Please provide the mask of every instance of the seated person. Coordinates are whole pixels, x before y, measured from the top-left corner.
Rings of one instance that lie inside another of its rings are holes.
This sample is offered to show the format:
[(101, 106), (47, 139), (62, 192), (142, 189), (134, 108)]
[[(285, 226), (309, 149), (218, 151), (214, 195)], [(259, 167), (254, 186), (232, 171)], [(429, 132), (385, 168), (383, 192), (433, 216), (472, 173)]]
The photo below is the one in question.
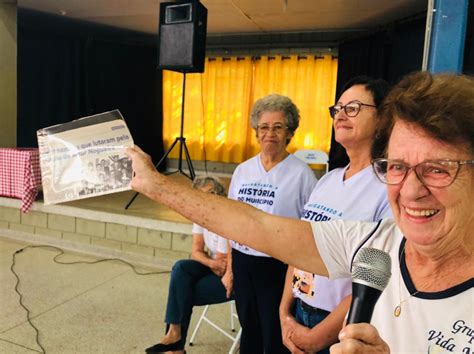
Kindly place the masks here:
[[(146, 353), (155, 353), (168, 352), (183, 353), (193, 306), (223, 303), (230, 300), (226, 295), (226, 290), (221, 281), (221, 277), (225, 273), (227, 264), (227, 242), (228, 241), (194, 223), (192, 231), (193, 239), (191, 259), (179, 260), (172, 268), (165, 320), (167, 331), (163, 339), (157, 344), (147, 349)], [(196, 177), (193, 183), (193, 188), (206, 192), (224, 196), (225, 192), (223, 185), (215, 178), (207, 176), (205, 177)], [(205, 246), (209, 252), (205, 251)]]

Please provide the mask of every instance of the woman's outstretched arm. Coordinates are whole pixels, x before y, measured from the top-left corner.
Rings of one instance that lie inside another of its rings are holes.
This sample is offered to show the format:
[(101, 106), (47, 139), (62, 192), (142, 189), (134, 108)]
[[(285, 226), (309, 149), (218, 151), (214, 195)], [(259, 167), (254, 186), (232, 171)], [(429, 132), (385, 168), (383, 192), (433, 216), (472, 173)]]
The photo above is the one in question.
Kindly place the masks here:
[(131, 158), (134, 174), (131, 185), (134, 190), (145, 195), (154, 201), (164, 204), (190, 220), (217, 234), (256, 249), (295, 267), (321, 275), (327, 276), (327, 270), (319, 255), (313, 236), (311, 227), (308, 222), (271, 215), (261, 211), (247, 204), (196, 190), (175, 181), (157, 172), (149, 156), (136, 146), (127, 150), (127, 155)]

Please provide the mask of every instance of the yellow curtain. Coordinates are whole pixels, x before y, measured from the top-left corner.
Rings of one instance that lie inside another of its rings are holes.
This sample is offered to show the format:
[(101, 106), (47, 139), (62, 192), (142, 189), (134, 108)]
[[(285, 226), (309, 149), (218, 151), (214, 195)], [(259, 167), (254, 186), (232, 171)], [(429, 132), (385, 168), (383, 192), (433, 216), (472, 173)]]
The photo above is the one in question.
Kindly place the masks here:
[[(289, 96), (299, 108), (301, 117), (299, 127), (289, 146), (291, 152), (297, 149), (319, 149), (329, 152), (331, 136), (331, 120), (327, 109), (335, 100), (337, 69), (337, 60), (328, 55), (322, 57), (293, 55), (291, 56), (265, 56), (258, 59), (247, 57), (218, 58), (206, 61), (205, 73), (201, 74), (186, 74), (184, 129), (184, 136), (192, 159), (239, 163), (256, 154), (259, 150), (255, 137), (255, 133), (249, 124), (249, 112), (254, 101), (270, 93), (278, 93)], [(183, 74), (167, 71), (163, 71), (163, 131), (165, 148), (169, 147), (180, 133), (182, 85)], [(170, 158), (177, 158), (179, 150), (176, 146), (170, 154)]]

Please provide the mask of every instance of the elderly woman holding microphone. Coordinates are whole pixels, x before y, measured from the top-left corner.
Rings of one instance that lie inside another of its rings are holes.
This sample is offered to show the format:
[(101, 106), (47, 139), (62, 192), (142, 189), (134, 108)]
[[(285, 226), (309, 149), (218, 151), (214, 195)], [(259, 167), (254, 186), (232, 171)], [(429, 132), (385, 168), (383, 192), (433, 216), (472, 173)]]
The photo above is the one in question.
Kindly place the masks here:
[[(370, 323), (359, 323), (346, 325), (339, 334), (340, 342), (331, 347), (332, 353), (472, 353), (474, 349), (473, 329), (474, 263), (474, 204), (474, 81), (470, 77), (451, 75), (432, 75), (426, 72), (409, 75), (393, 88), (381, 108), (381, 114), (386, 123), (378, 137), (389, 139), (385, 158), (373, 160), (372, 165), (381, 182), (387, 185), (388, 196), (394, 218), (378, 222), (334, 221), (312, 223), (269, 215), (247, 205), (217, 198), (184, 188), (156, 171), (149, 157), (137, 148), (128, 150), (136, 175), (132, 181), (133, 188), (177, 210), (182, 214), (225, 237), (251, 246), (297, 267), (318, 274), (333, 278), (350, 275), (352, 262), (365, 247), (378, 248), (391, 256), (391, 278), (376, 304)], [(305, 248), (297, 247), (300, 242), (307, 244)]]

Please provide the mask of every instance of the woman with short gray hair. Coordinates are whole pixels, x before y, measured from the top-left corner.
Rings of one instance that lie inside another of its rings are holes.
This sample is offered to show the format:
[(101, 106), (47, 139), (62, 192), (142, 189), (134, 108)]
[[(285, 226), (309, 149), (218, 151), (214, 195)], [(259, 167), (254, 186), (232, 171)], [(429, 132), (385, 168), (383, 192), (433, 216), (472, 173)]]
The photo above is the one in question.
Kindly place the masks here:
[(289, 97), (277, 94), (270, 94), (256, 101), (252, 109), (250, 120), (252, 128), (257, 131), (261, 116), (265, 112), (281, 112), (285, 118), (287, 131), (291, 133), (288, 137), (286, 144), (287, 146), (299, 125), (299, 121), (300, 117), (299, 110)]
[[(229, 189), (229, 198), (241, 201), (269, 213), (298, 219), (305, 203), (316, 183), (316, 178), (310, 168), (287, 151), (287, 146), (299, 124), (299, 110), (289, 97), (276, 94), (272, 94), (255, 101), (250, 118), (252, 126), (255, 130), (260, 149), (260, 153), (239, 165), (234, 172)], [(228, 268), (222, 279), (229, 295), (233, 287), (237, 310), (242, 329), (240, 353), (273, 353), (271, 354), (288, 353), (282, 342), (278, 310), (283, 288), (287, 266), (283, 263), (243, 244), (231, 242), (232, 252), (228, 253)]]
[(193, 188), (201, 190), (201, 189), (206, 187), (207, 185), (211, 185), (210, 193), (219, 195), (224, 196), (226, 195), (224, 187), (220, 181), (217, 177), (209, 176), (196, 176), (193, 181), (192, 186)]

